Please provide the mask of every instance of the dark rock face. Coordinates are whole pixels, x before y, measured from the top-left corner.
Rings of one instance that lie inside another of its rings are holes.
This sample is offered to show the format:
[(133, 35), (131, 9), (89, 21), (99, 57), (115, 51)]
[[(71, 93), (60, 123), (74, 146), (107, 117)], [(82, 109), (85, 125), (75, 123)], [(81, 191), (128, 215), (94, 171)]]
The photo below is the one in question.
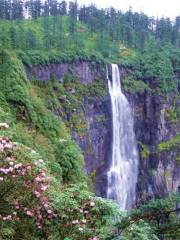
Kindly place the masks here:
[(30, 80), (33, 76), (34, 77), (39, 80), (47, 82), (48, 81), (53, 77), (59, 81), (63, 81), (63, 79), (64, 75), (69, 74), (76, 75), (84, 84), (92, 83), (95, 78), (100, 77), (103, 75), (103, 68), (101, 68), (101, 65), (94, 62), (74, 61), (76, 62), (70, 63), (72, 64), (64, 63), (47, 65), (38, 66), (40, 65), (35, 65), (31, 67), (25, 67), (27, 75), (27, 76)]
[[(180, 184), (180, 167), (176, 160), (179, 154), (177, 147), (160, 152), (157, 147), (159, 143), (170, 140), (180, 132), (180, 122), (170, 123), (166, 115), (167, 111), (174, 105), (174, 99), (178, 96), (176, 92), (167, 95), (153, 91), (136, 94), (125, 93), (131, 105), (134, 114), (135, 132), (139, 147), (141, 153), (141, 144), (145, 145), (148, 149), (149, 154), (145, 158), (140, 155), (139, 174), (137, 189), (137, 202), (141, 201), (145, 201), (150, 198), (164, 196), (177, 189)], [(34, 66), (30, 68), (26, 68), (27, 76), (30, 78), (34, 77), (42, 81), (49, 81), (53, 76), (61, 82), (64, 75), (69, 74), (75, 75), (85, 84), (90, 84), (97, 78), (103, 79), (107, 95), (103, 98), (84, 98), (84, 115), (88, 126), (81, 137), (75, 132), (71, 133), (73, 137), (83, 151), (85, 162), (85, 172), (92, 177), (94, 184), (94, 190), (98, 196), (106, 196), (107, 178), (107, 171), (109, 166), (111, 153), (112, 131), (112, 122), (110, 96), (109, 97), (106, 75), (106, 67), (102, 64), (98, 64), (94, 62), (84, 62), (78, 61), (71, 64), (54, 64), (50, 66)], [(120, 67), (122, 82), (123, 86), (123, 80), (129, 71)]]
[(143, 144), (148, 148), (149, 152), (149, 156), (143, 158), (140, 153), (139, 175), (137, 187), (137, 199), (143, 201), (153, 197), (158, 197), (167, 196), (169, 193), (177, 191), (178, 187), (180, 184), (180, 167), (176, 160), (178, 156), (179, 147), (174, 147), (161, 152), (158, 148), (158, 146), (160, 143), (168, 141), (177, 135), (180, 131), (180, 122), (170, 123), (166, 116), (167, 111), (174, 105), (174, 100), (177, 96), (176, 92), (166, 95), (160, 95), (155, 92), (153, 93), (147, 92), (140, 95), (128, 96), (130, 102), (134, 111), (135, 129), (136, 136), (137, 140)]
[(60, 64), (48, 66), (34, 66), (30, 68), (26, 68), (26, 72), (29, 79), (33, 77), (42, 81), (49, 81), (53, 75), (58, 81), (63, 81), (63, 76), (66, 74), (76, 75), (80, 79), (82, 83), (86, 84), (90, 84), (98, 78), (104, 80), (104, 87), (106, 90), (107, 95), (100, 99), (98, 98), (92, 98), (84, 97), (83, 108), (78, 111), (83, 115), (86, 120), (87, 128), (81, 137), (77, 132), (72, 132), (72, 136), (81, 148), (84, 155), (85, 164), (84, 169), (87, 174), (90, 175), (93, 180), (95, 193), (99, 196), (106, 196), (106, 191), (107, 179), (106, 175), (109, 164), (110, 155), (111, 151), (111, 136), (112, 132), (111, 127), (111, 107), (110, 98), (108, 92), (108, 87), (106, 79), (106, 66), (102, 64), (98, 64), (93, 62), (82, 62), (78, 61), (71, 64)]
[(93, 175), (94, 189), (98, 196), (106, 196), (107, 177), (106, 175), (109, 163), (110, 156), (111, 150), (111, 136), (112, 132), (111, 127), (112, 126), (111, 121), (111, 109), (110, 102), (108, 94), (100, 103), (97, 98), (92, 100), (87, 99), (85, 100), (86, 118), (88, 129), (84, 133), (82, 138), (79, 138), (75, 132), (73, 135), (74, 138), (79, 145), (83, 151), (85, 159), (85, 172), (89, 175)]

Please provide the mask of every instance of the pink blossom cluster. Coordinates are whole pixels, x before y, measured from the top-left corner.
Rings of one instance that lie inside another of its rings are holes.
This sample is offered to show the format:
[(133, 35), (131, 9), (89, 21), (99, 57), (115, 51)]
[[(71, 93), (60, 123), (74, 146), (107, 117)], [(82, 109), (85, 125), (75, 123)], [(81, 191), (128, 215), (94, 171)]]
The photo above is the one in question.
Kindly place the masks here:
[[(78, 226), (78, 229), (81, 233), (84, 230), (87, 225), (87, 224), (91, 225), (91, 208), (95, 206), (95, 202), (93, 201), (88, 201), (83, 204), (82, 208), (78, 209), (77, 208), (75, 209), (70, 210), (71, 214), (75, 211), (77, 211), (82, 215), (77, 218), (71, 221), (71, 224), (64, 224), (64, 227), (71, 227), (69, 226), (74, 225)], [(94, 232), (94, 229), (90, 229), (93, 230)], [(81, 219), (78, 219), (79, 218)]]
[(0, 152), (3, 152), (5, 150), (12, 150), (13, 148), (13, 143), (8, 139), (10, 138), (5, 137), (1, 137), (0, 135)]
[(90, 238), (87, 240), (100, 240), (100, 238), (95, 236), (95, 237)]
[(9, 128), (9, 125), (8, 124), (4, 122), (5, 123), (0, 123), (0, 129), (5, 129)]
[(19, 217), (17, 217), (17, 212), (14, 211), (12, 214), (4, 215), (3, 217), (0, 213), (0, 219), (4, 221), (10, 221), (14, 220), (19, 221)]
[[(47, 175), (45, 169), (43, 169), (44, 164), (44, 160), (40, 159), (33, 163), (28, 163), (17, 162), (15, 155), (14, 147), (15, 145), (8, 137), (0, 136), (0, 182), (4, 184), (8, 184), (11, 182), (16, 185), (16, 181), (18, 186), (20, 183), (22, 187), (20, 190), (19, 188), (20, 194), (19, 198), (13, 200), (12, 205), (13, 209), (11, 215), (9, 212), (7, 215), (1, 214), (0, 219), (4, 221), (20, 220), (20, 215), (21, 217), (23, 212), (28, 218), (35, 218), (36, 224), (40, 230), (43, 226), (43, 222), (47, 219), (52, 220), (55, 216), (50, 206), (49, 202), (46, 196), (43, 196), (48, 189), (50, 184), (50, 179)], [(30, 198), (33, 202), (24, 201), (22, 197), (21, 199), (21, 194), (26, 191), (30, 194)], [(1, 124), (0, 127), (6, 127), (6, 125)], [(8, 179), (8, 181), (5, 180)]]

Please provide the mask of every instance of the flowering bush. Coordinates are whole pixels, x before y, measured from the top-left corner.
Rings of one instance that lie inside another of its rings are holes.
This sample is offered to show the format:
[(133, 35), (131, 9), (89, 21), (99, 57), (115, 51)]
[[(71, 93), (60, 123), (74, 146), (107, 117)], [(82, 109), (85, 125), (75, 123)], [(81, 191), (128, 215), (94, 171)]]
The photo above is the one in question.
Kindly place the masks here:
[[(7, 131), (9, 127), (7, 123), (0, 123), (0, 138), (0, 224), (0, 238), (7, 239), (5, 235), (1, 236), (4, 231), (4, 226), (8, 227), (13, 226), (12, 229), (4, 232), (10, 232), (16, 238), (20, 237), (24, 239), (64, 239), (66, 238), (75, 240), (80, 238), (83, 240), (100, 240), (112, 230), (112, 226), (109, 224), (110, 220), (115, 212), (115, 208), (107, 201), (96, 197), (83, 185), (71, 185), (65, 189), (59, 188), (59, 183), (54, 177), (50, 177), (44, 161), (37, 152), (21, 144), (12, 141)], [(34, 234), (35, 238), (32, 237)]]
[(61, 239), (65, 239), (65, 237), (75, 240), (94, 240), (107, 239), (108, 234), (112, 233), (113, 225), (113, 220), (119, 213), (117, 209), (116, 205), (111, 202), (101, 198), (95, 197), (95, 195), (89, 192), (87, 186), (83, 184), (76, 185), (74, 184), (65, 189), (59, 194), (50, 195), (54, 200), (53, 204), (56, 208), (57, 217), (55, 221), (57, 222), (56, 229), (61, 237)]
[[(22, 145), (15, 143), (9, 138), (5, 136), (0, 136), (0, 207), (0, 221), (12, 221), (19, 222), (25, 219), (32, 219), (38, 229), (42, 229), (47, 220), (50, 220), (54, 218), (54, 214), (50, 206), (50, 204), (46, 195), (51, 179), (47, 174), (44, 161), (41, 159), (37, 159), (38, 155), (33, 151), (30, 152), (30, 150)], [(0, 129), (5, 129), (9, 127), (6, 123), (0, 123)]]

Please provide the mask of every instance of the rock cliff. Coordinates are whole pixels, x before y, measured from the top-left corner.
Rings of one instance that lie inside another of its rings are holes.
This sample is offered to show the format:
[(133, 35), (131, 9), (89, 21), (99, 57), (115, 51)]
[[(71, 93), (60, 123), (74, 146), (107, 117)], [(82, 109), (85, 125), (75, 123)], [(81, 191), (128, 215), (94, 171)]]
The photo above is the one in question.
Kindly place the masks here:
[[(130, 71), (120, 66), (121, 75), (125, 93), (129, 100), (134, 114), (135, 129), (136, 137), (138, 144), (140, 156), (139, 175), (137, 187), (137, 202), (141, 201), (145, 201), (150, 198), (163, 196), (177, 190), (180, 185), (180, 164), (179, 145), (180, 141), (179, 137), (180, 127), (178, 108), (180, 104), (180, 100), (178, 90), (167, 94), (159, 92), (152, 86), (147, 90), (140, 92), (132, 92), (128, 90), (125, 85), (125, 80)], [(77, 61), (70, 64), (63, 63), (61, 64), (55, 64), (48, 66), (39, 66), (25, 67), (29, 79), (34, 78), (40, 81), (48, 82), (52, 78), (56, 78), (59, 82), (63, 82), (64, 75), (75, 75), (84, 84), (88, 86), (92, 84), (98, 79), (102, 79), (105, 92), (103, 97), (96, 96), (92, 97), (88, 96), (83, 96), (82, 104), (76, 112), (77, 116), (83, 116), (86, 122), (86, 126), (80, 136), (76, 130), (72, 130), (72, 135), (75, 140), (83, 151), (85, 162), (85, 172), (93, 179), (95, 193), (100, 196), (106, 196), (106, 191), (107, 179), (106, 175), (109, 164), (111, 152), (112, 132), (111, 106), (106, 77), (106, 65), (94, 62), (89, 62)], [(69, 118), (64, 117), (67, 122), (71, 116), (67, 117)]]

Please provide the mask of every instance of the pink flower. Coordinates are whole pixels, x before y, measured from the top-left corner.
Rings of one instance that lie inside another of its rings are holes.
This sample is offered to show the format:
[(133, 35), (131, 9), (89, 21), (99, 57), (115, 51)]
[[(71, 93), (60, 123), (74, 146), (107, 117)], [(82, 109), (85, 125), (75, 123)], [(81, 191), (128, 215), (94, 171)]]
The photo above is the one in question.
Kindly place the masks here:
[(41, 182), (42, 180), (38, 175), (35, 179), (36, 182)]
[(28, 210), (27, 212), (26, 210), (26, 214), (31, 217), (33, 216), (33, 213), (32, 212)]
[(12, 220), (12, 216), (10, 215), (5, 216), (7, 217), (3, 217), (3, 220), (6, 220), (4, 221), (8, 220)]
[(26, 172), (24, 170), (22, 173), (22, 176), (25, 176), (26, 174)]
[(45, 203), (44, 206), (46, 208), (50, 207), (49, 206), (48, 203)]
[(39, 218), (37, 219), (42, 219), (42, 215), (40, 214), (39, 213), (37, 217)]
[(99, 238), (97, 237), (92, 237), (94, 238), (90, 238), (87, 240), (99, 240)]
[(46, 176), (45, 172), (41, 172), (41, 176), (44, 177)]
[(50, 209), (48, 210), (47, 211), (48, 214), (52, 214), (52, 212)]
[(48, 188), (48, 186), (46, 185), (42, 185), (41, 189), (42, 191), (46, 191)]
[(73, 219), (72, 224), (78, 224), (79, 222), (79, 220), (74, 220)]
[(83, 219), (82, 222), (83, 223), (85, 224), (87, 222), (86, 219)]
[(13, 172), (14, 168), (12, 167), (10, 167), (9, 170), (9, 172)]
[(8, 157), (5, 159), (9, 162), (13, 161), (15, 159), (12, 157)]
[(5, 174), (5, 175), (9, 173), (9, 169), (1, 168), (0, 167), (0, 171)]
[(13, 148), (13, 144), (11, 143), (6, 143), (4, 146), (4, 148), (11, 149)]
[(95, 202), (92, 202), (91, 200), (90, 205), (91, 206), (93, 206), (91, 207), (95, 206)]
[(0, 181), (3, 181), (5, 179), (2, 177), (0, 177)]
[(12, 166), (15, 164), (11, 161), (10, 163), (9, 161), (9, 165)]
[(31, 165), (27, 166), (27, 170), (29, 170), (29, 171), (33, 168), (30, 166)]
[(9, 125), (6, 123), (0, 123), (0, 128), (4, 128), (5, 129), (9, 128)]
[(35, 190), (34, 193), (36, 196), (37, 197), (39, 198), (41, 195), (38, 191)]
[(39, 163), (43, 164), (44, 162), (44, 160), (43, 159), (39, 159)]
[(4, 147), (1, 143), (0, 145), (0, 152), (3, 152), (4, 148)]
[(17, 169), (22, 167), (22, 163), (19, 163), (15, 165), (14, 168)]

